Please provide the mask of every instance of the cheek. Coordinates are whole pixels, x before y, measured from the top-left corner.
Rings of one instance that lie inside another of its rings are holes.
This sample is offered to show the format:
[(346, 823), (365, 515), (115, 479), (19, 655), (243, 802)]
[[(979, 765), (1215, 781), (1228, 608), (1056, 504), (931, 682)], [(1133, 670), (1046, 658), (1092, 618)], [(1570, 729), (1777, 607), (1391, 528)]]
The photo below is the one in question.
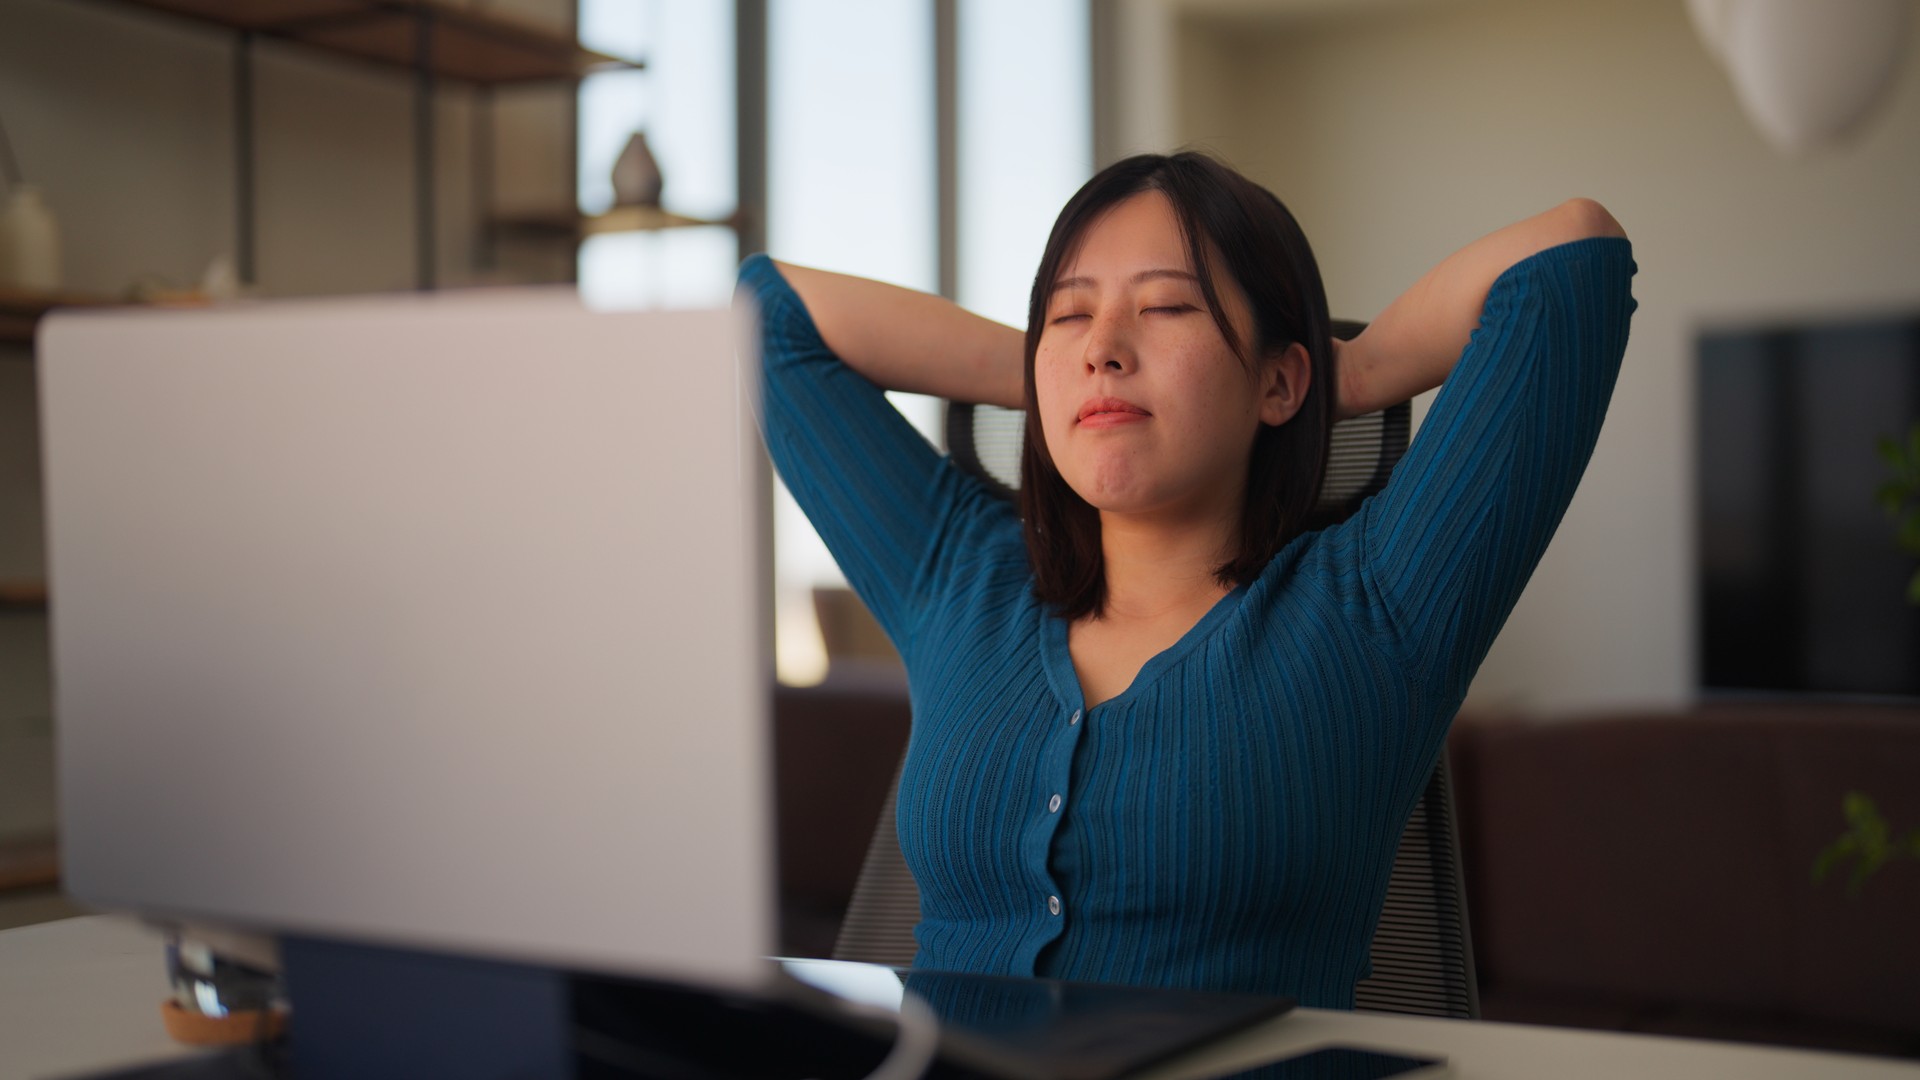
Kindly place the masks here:
[(1037, 398), (1042, 439), (1050, 454), (1054, 459), (1056, 469), (1064, 465), (1059, 456), (1059, 450), (1065, 443), (1067, 432), (1067, 424), (1064, 418), (1059, 415), (1058, 410), (1049, 408), (1049, 399), (1044, 390), (1038, 390)]
[(1042, 420), (1043, 431), (1048, 437), (1050, 445), (1058, 445), (1052, 441), (1057, 437), (1061, 420), (1057, 415), (1070, 390), (1062, 373), (1063, 367), (1058, 356), (1051, 356), (1043, 342), (1035, 357), (1034, 378), (1035, 405)]
[(1195, 350), (1187, 374), (1189, 385), (1196, 399), (1204, 403), (1204, 410), (1219, 422), (1238, 424), (1240, 420), (1254, 418), (1257, 414), (1258, 398), (1257, 387), (1239, 360), (1221, 343), (1215, 347)]
[(1059, 380), (1067, 364), (1063, 351), (1052, 336), (1044, 334), (1036, 347), (1034, 359), (1035, 378), (1037, 383)]
[(1182, 446), (1188, 447), (1196, 463), (1208, 469), (1224, 468), (1244, 459), (1250, 451), (1259, 426), (1257, 393), (1232, 353), (1223, 355), (1202, 354), (1192, 356), (1192, 365), (1183, 374), (1180, 396), (1185, 407), (1169, 418), (1171, 433)]

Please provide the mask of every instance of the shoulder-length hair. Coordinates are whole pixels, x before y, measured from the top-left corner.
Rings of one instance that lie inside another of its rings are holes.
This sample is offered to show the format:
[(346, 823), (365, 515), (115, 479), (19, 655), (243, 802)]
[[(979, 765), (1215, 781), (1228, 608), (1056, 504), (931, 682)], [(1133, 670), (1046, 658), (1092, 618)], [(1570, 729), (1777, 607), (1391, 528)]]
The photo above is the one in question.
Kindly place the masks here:
[[(1278, 197), (1211, 157), (1185, 151), (1171, 156), (1141, 155), (1122, 160), (1096, 174), (1068, 202), (1053, 227), (1033, 284), (1025, 343), (1026, 422), (1019, 497), (1025, 537), (1038, 598), (1067, 620), (1103, 613), (1107, 600), (1098, 511), (1071, 489), (1053, 462), (1036, 408), (1035, 361), (1052, 286), (1090, 224), (1105, 210), (1136, 194), (1158, 190), (1172, 203), (1209, 311), (1230, 348), (1252, 374), (1261, 358), (1299, 342), (1310, 356), (1311, 380), (1301, 408), (1289, 422), (1260, 428), (1253, 445), (1235, 553), (1215, 570), (1217, 579), (1227, 587), (1250, 583), (1291, 538), (1308, 528), (1325, 469), (1333, 417), (1331, 327), (1323, 284), (1312, 250), (1297, 222)], [(1243, 343), (1224, 312), (1216, 282), (1222, 270), (1242, 289), (1252, 307), (1253, 341)]]

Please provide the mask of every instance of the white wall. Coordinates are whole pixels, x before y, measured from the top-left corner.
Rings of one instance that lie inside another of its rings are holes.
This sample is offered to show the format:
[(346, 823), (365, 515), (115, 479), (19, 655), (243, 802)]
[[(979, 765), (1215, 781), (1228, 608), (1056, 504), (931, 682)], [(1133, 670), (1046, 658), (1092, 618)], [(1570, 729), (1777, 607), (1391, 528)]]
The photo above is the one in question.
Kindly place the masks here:
[[(54, 0), (0, 1), (0, 115), (28, 179), (44, 189), (60, 226), (68, 287), (116, 297), (144, 279), (183, 289), (196, 283), (211, 259), (237, 250), (231, 33), (118, 5)], [(259, 291), (272, 296), (410, 289), (416, 280), (413, 167), (413, 90), (408, 75), (265, 40), (255, 57), (255, 228)], [(568, 197), (567, 87), (501, 90), (495, 131), (497, 204), (517, 208), (564, 205)], [(0, 499), (0, 579), (38, 578), (42, 573), (35, 464), (19, 451), (33, 446), (31, 384), (19, 347), (0, 345), (0, 364), (22, 364), (0, 377)], [(472, 199), (471, 94), (450, 84), (436, 96), (437, 266), (443, 285), (474, 281), (478, 213)], [(519, 0), (514, 13), (532, 22), (541, 3), (564, 18), (571, 0)]]
[(1107, 99), (1095, 103), (1096, 112), (1108, 114), (1098, 122), (1103, 130), (1095, 147), (1096, 169), (1132, 154), (1169, 152), (1180, 139), (1174, 108), (1180, 96), (1174, 83), (1179, 69), (1176, 59), (1176, 10), (1165, 0), (1103, 0), (1109, 4), (1105, 15), (1112, 27), (1109, 37), (1094, 44), (1105, 53), (1094, 60), (1108, 72), (1100, 84), (1108, 89)]
[(1266, 22), (1190, 13), (1180, 22), (1177, 118), (1182, 141), (1214, 148), (1287, 200), (1315, 243), (1336, 315), (1369, 318), (1436, 260), (1478, 235), (1576, 194), (1601, 199), (1631, 232), (1640, 269), (1631, 345), (1605, 430), (1578, 498), (1473, 689), (1474, 704), (1550, 711), (1687, 702), (1693, 689), (1692, 465), (1694, 336), (1704, 326), (1920, 309), (1920, 73), (1920, 21), (1892, 101), (1851, 146), (1803, 161), (1780, 158), (1760, 142), (1693, 33), (1680, 0), (1463, 0)]
[[(51, 0), (0, 0), (0, 115), (28, 179), (43, 187), (60, 225), (68, 287), (113, 296), (150, 277), (176, 288), (194, 285), (212, 258), (236, 250), (231, 33), (115, 4)], [(256, 48), (256, 232), (260, 291), (271, 296), (406, 289), (414, 284), (412, 88), (406, 75), (267, 41)], [(45, 621), (37, 616), (0, 613), (0, 837), (43, 832), (52, 821)], [(45, 573), (32, 350), (0, 342), (0, 580), (40, 580)], [(499, 206), (566, 205), (568, 87), (504, 92), (496, 136)], [(469, 94), (450, 86), (437, 96), (438, 264), (443, 285), (473, 280), (477, 213), (471, 197)], [(527, 21), (565, 26), (573, 0), (492, 0)]]

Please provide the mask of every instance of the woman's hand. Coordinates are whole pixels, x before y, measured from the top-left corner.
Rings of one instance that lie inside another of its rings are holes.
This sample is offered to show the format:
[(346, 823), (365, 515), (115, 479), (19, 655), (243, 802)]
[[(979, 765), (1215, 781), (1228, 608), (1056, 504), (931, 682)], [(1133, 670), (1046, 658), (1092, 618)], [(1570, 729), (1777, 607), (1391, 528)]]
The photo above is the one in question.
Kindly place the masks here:
[(1509, 267), (1545, 249), (1581, 239), (1627, 236), (1621, 226), (1600, 204), (1588, 199), (1572, 199), (1545, 212), (1499, 230), (1454, 253), (1415, 283), (1352, 341), (1334, 343), (1337, 419), (1345, 419), (1381, 409), (1440, 385), (1451, 371), (1477, 325), (1492, 283)]

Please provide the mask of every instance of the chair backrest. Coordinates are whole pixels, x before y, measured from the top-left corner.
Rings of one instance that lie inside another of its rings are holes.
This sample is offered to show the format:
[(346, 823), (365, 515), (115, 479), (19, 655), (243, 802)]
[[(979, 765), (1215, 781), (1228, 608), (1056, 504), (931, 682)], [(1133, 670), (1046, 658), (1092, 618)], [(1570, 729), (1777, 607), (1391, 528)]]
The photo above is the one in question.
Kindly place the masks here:
[[(1478, 1018), (1479, 1011), (1448, 767), (1444, 753), (1402, 833), (1383, 910), (1372, 944), (1373, 975), (1355, 985), (1357, 1009), (1418, 1015)], [(896, 769), (834, 950), (834, 958), (908, 966), (918, 949), (912, 931), (920, 915), (918, 890), (900, 852), (895, 821), (898, 773)], [(1317, 515), (1322, 526), (1346, 518), (1368, 496), (1381, 489), (1410, 442), (1410, 405), (1404, 403), (1335, 424)], [(953, 462), (1008, 499), (1016, 495), (1025, 417), (1021, 411), (955, 403), (948, 406), (947, 441)], [(1335, 321), (1334, 335), (1349, 339), (1365, 328), (1359, 323)]]

